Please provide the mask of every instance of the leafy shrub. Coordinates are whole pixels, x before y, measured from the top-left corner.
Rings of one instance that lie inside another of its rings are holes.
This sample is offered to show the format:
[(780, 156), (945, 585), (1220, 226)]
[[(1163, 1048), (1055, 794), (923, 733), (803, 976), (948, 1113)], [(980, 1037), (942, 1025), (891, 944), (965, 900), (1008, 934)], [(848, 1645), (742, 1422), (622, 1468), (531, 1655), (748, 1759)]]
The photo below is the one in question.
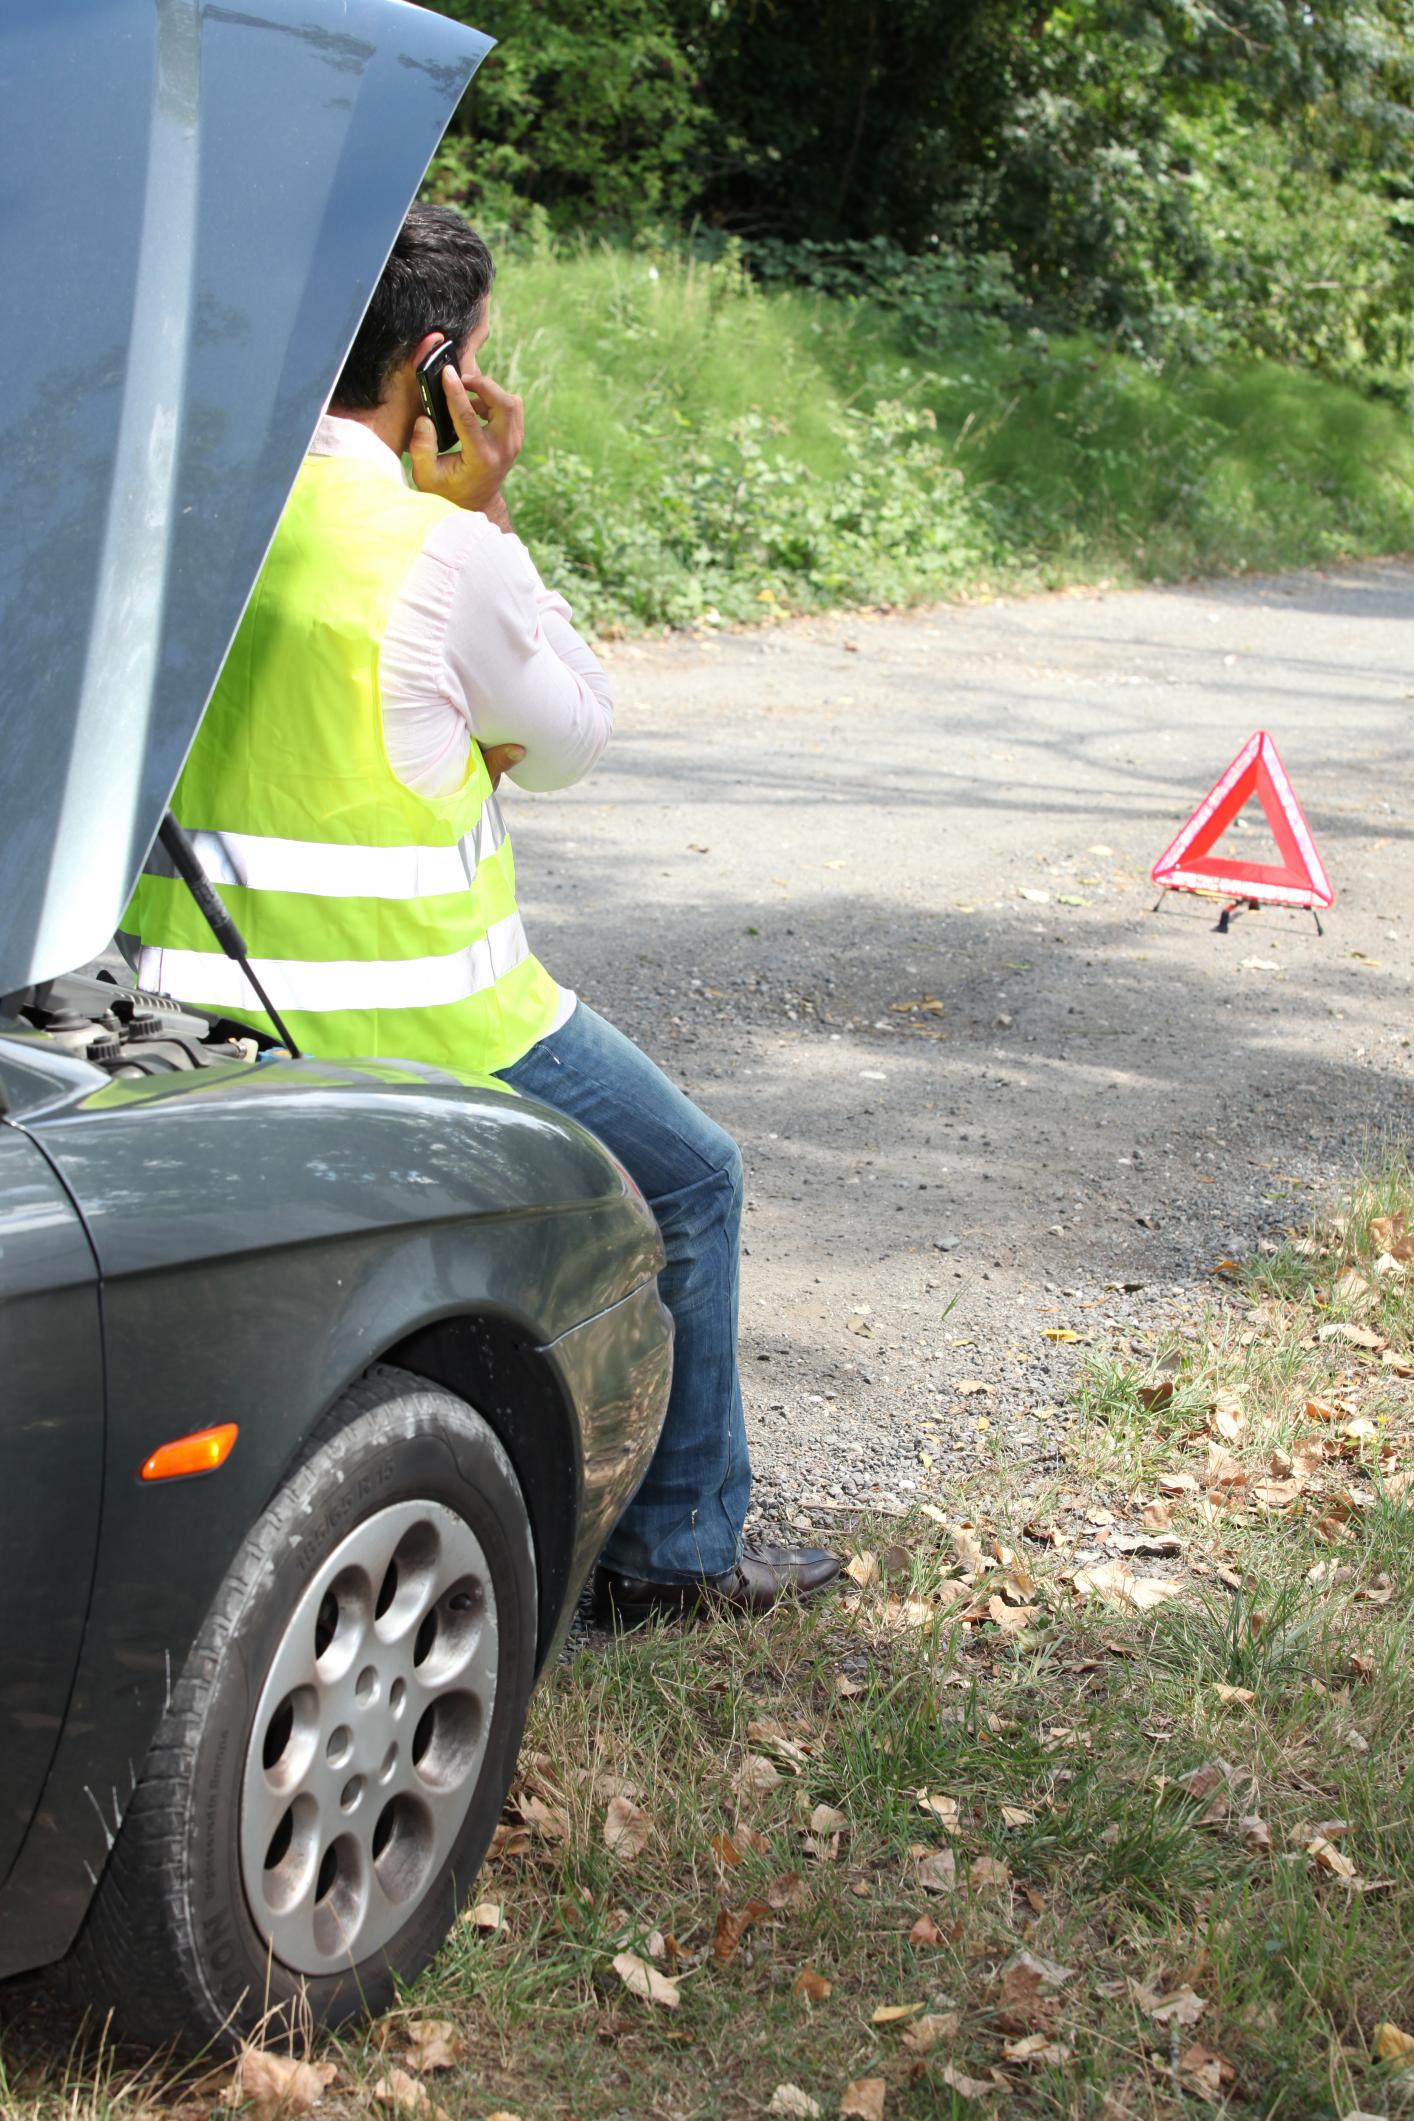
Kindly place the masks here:
[(679, 38), (666, 0), (518, 0), (437, 0), (437, 10), (489, 30), (501, 41), (480, 69), (430, 172), (429, 194), (442, 203), (458, 203), (487, 224), (516, 227), (538, 206), (556, 227), (574, 231), (635, 226), (685, 213), (698, 188), (700, 148), (708, 113), (695, 92), (695, 69)]
[(840, 301), (865, 304), (888, 317), (904, 343), (920, 352), (956, 343), (975, 333), (1003, 337), (1026, 313), (1028, 305), (1016, 285), (1010, 257), (997, 251), (967, 255), (941, 244), (913, 256), (882, 235), (863, 240), (785, 242), (782, 238), (764, 238), (741, 246), (742, 255), (763, 286), (803, 286)]
[(896, 603), (990, 585), (1163, 578), (1236, 566), (1276, 566), (1414, 546), (1414, 435), (1395, 408), (1293, 368), (1217, 353), (1207, 367), (1124, 358), (1087, 337), (1049, 338), (1022, 323), (936, 332), (931, 350), (918, 351), (907, 319), (858, 295), (845, 302), (789, 285), (771, 293), (749, 277), (736, 247), (714, 260), (647, 242), (633, 248), (552, 245), (506, 263), (488, 365), (527, 395), (530, 439), (510, 491), (517, 526), (582, 616), (599, 628), (690, 623), (712, 612), (733, 621), (834, 605)]
[(993, 559), (987, 529), (972, 506), (961, 476), (939, 445), (929, 412), (886, 402), (850, 417), (842, 438), (846, 467), (825, 479), (781, 449), (779, 432), (760, 413), (745, 414), (720, 438), (698, 438), (660, 465), (657, 479), (630, 514), (603, 514), (593, 504), (597, 484), (591, 463), (574, 454), (549, 451), (517, 478), (517, 524), (533, 542), (542, 567), (594, 625), (683, 624), (699, 619), (758, 620), (773, 613), (907, 600), (961, 588)]
[(921, 352), (955, 337), (964, 316), (984, 331), (1025, 303), (1050, 330), (1088, 329), (1149, 360), (1248, 350), (1401, 391), (1410, 389), (1414, 308), (1414, 18), (1404, 0), (1225, 0), (1222, 8), (1164, 0), (817, 0), (804, 35), (798, 10), (744, 0), (429, 0), (449, 12), (482, 20), (502, 41), (481, 70), (431, 173), (432, 195), (465, 204), (482, 221), (525, 233), (684, 230), (689, 220), (737, 237), (761, 278), (869, 301)]

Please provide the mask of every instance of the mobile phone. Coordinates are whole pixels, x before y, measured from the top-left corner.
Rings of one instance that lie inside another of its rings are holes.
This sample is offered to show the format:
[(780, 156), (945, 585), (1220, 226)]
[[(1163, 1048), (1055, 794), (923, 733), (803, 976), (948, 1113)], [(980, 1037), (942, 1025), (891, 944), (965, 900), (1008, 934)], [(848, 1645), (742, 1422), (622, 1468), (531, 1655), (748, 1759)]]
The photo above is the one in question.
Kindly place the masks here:
[(425, 412), (435, 425), (437, 453), (446, 453), (458, 447), (460, 441), (441, 379), (441, 372), (447, 365), (456, 363), (456, 347), (449, 339), (445, 339), (418, 364), (416, 372)]

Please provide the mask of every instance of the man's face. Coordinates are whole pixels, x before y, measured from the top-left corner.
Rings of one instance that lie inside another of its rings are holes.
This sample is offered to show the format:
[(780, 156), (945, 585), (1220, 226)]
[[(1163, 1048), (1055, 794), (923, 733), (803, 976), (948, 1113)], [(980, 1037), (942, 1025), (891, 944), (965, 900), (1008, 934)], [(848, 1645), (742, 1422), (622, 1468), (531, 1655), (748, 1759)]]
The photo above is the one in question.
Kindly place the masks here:
[(481, 320), (463, 343), (459, 355), (459, 371), (464, 382), (470, 382), (480, 370), (479, 354), (491, 334), (492, 296), (488, 293), (484, 306)]

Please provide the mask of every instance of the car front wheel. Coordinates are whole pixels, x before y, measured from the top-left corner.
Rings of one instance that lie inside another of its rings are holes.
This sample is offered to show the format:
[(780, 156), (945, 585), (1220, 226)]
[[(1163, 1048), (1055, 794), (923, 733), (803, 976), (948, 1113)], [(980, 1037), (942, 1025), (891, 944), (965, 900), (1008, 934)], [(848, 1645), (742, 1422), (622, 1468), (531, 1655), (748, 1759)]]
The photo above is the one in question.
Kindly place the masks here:
[(81, 1983), (130, 2039), (195, 2045), (236, 2036), (262, 2022), (327, 2024), (384, 2007), (433, 1955), (479, 1870), (515, 1766), (533, 1677), (537, 1625), (535, 1556), (524, 1501), (506, 1453), (484, 1420), (453, 1395), (386, 1367), (354, 1386), (252, 1532), (214, 1602), (147, 1761), (74, 1957)]

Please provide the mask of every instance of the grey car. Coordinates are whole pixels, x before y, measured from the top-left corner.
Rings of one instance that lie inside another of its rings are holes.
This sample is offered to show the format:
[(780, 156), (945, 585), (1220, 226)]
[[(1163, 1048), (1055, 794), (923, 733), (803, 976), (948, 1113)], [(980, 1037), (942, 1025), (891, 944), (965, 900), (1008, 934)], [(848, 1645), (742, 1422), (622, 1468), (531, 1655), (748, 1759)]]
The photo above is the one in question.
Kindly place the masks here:
[(503, 1804), (535, 1679), (555, 1650), (596, 1553), (644, 1471), (662, 1421), (672, 1356), (655, 1223), (631, 1180), (589, 1133), (497, 1084), (408, 1064), (292, 1059), (246, 1028), (134, 989), (101, 956), (151, 843), (316, 420), (431, 151), (487, 44), (473, 32), (395, 0), (10, 0), (0, 17), (0, 271), (8, 300), (0, 423), (0, 1415), (0, 1977), (64, 1958), (127, 2035), (190, 2044), (235, 2037), (268, 2011), (327, 2023), (381, 2004), (432, 1955), (474, 1879)]

